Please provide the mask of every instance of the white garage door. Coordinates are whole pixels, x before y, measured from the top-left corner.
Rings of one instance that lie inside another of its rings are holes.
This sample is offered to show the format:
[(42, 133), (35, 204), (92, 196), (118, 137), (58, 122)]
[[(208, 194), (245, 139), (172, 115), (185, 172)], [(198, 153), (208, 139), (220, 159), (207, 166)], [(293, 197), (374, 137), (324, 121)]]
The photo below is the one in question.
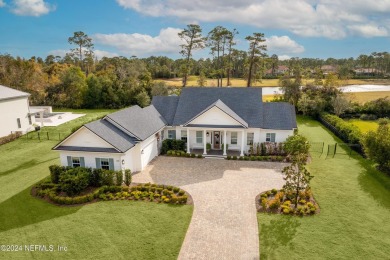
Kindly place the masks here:
[(152, 141), (143, 148), (143, 153), (141, 150), (141, 163), (142, 171), (150, 161), (158, 155), (157, 152), (157, 140), (155, 137)]

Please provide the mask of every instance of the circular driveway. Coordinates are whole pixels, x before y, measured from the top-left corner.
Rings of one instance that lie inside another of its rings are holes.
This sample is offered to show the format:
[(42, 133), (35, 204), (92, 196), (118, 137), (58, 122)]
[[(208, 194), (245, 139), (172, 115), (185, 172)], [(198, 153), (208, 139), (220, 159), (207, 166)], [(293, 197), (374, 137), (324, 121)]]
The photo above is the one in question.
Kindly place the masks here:
[(273, 162), (237, 161), (218, 159), (197, 159), (159, 156), (148, 165), (145, 170), (133, 176), (133, 182), (147, 182), (179, 186), (191, 194), (194, 202), (194, 210), (190, 225), (179, 255), (179, 259), (259, 259), (259, 241), (255, 202), (255, 196), (261, 192), (275, 188), (280, 189), (285, 184), (280, 170), (287, 164)]

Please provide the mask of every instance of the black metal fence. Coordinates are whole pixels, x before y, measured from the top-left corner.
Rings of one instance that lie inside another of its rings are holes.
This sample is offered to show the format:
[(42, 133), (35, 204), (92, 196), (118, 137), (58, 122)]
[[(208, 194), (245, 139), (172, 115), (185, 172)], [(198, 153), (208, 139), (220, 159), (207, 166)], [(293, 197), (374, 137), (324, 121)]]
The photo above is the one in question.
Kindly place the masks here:
[(33, 131), (35, 132), (30, 132), (24, 135), (24, 138), (27, 140), (37, 140), (41, 141), (48, 140), (54, 140), (61, 141), (66, 138), (69, 134), (70, 133), (60, 132), (55, 132), (37, 131)]
[[(361, 144), (352, 144), (348, 143), (348, 141), (347, 137), (338, 131), (335, 127), (320, 116), (319, 115), (318, 119), (322, 124), (334, 134), (338, 137), (343, 141), (344, 141), (343, 145), (348, 145), (350, 149), (352, 149), (364, 157), (365, 157), (365, 154), (363, 148)], [(329, 152), (329, 145), (328, 147), (328, 154)], [(337, 148), (338, 147), (334, 148), (337, 149)]]

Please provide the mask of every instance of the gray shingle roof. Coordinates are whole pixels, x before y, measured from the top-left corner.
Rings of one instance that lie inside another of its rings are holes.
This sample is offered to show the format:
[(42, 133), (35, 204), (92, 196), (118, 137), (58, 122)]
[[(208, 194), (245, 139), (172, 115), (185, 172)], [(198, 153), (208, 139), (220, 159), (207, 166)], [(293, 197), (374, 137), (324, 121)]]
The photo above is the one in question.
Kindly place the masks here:
[(248, 127), (248, 123), (239, 116), (224, 103), (219, 99), (218, 100), (205, 109), (200, 113), (193, 118), (190, 119), (188, 123), (187, 121), (185, 125), (186, 125), (200, 115), (206, 112), (213, 107), (217, 107), (218, 108), (238, 122), (242, 125), (247, 128)]
[(205, 109), (220, 99), (220, 100), (248, 124), (248, 127), (261, 127), (263, 115), (262, 114), (262, 92), (261, 88), (191, 88), (187, 87), (187, 88), (182, 89), (173, 123), (172, 125), (183, 125), (200, 113)]
[(121, 152), (125, 152), (134, 146), (138, 141), (137, 139), (128, 135), (104, 119), (99, 119), (101, 120), (94, 121), (85, 125), (84, 126), (93, 132), (107, 142), (113, 146)]
[(119, 125), (124, 130), (140, 140), (144, 140), (149, 137), (160, 129), (164, 127), (167, 123), (160, 113), (156, 109), (153, 105), (143, 108), (138, 107), (140, 106), (134, 106), (108, 115), (104, 118), (111, 123)]
[(12, 99), (22, 97), (27, 97), (31, 94), (24, 92), (14, 89), (0, 85), (0, 100)]
[(290, 129), (297, 128), (295, 108), (291, 104), (283, 102), (267, 102), (263, 104), (264, 111), (263, 112), (264, 123), (262, 128), (267, 129), (275, 129), (286, 130)]
[(88, 147), (70, 146), (59, 146), (55, 149), (57, 150), (72, 151), (81, 151), (94, 152), (98, 152), (115, 153), (120, 153), (120, 152), (113, 148), (94, 147)]
[(168, 125), (172, 125), (174, 120), (175, 112), (176, 114), (177, 105), (179, 101), (179, 97), (177, 96), (154, 96), (151, 103), (165, 119)]

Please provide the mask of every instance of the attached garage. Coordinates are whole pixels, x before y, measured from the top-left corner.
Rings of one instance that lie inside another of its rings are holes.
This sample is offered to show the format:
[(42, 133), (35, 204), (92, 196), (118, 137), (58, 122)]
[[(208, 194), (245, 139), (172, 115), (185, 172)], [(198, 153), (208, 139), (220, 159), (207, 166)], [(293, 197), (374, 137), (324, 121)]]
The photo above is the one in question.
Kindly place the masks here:
[(141, 148), (141, 169), (144, 169), (148, 163), (158, 155), (157, 138), (153, 136), (149, 142), (145, 142), (145, 144), (143, 148)]

